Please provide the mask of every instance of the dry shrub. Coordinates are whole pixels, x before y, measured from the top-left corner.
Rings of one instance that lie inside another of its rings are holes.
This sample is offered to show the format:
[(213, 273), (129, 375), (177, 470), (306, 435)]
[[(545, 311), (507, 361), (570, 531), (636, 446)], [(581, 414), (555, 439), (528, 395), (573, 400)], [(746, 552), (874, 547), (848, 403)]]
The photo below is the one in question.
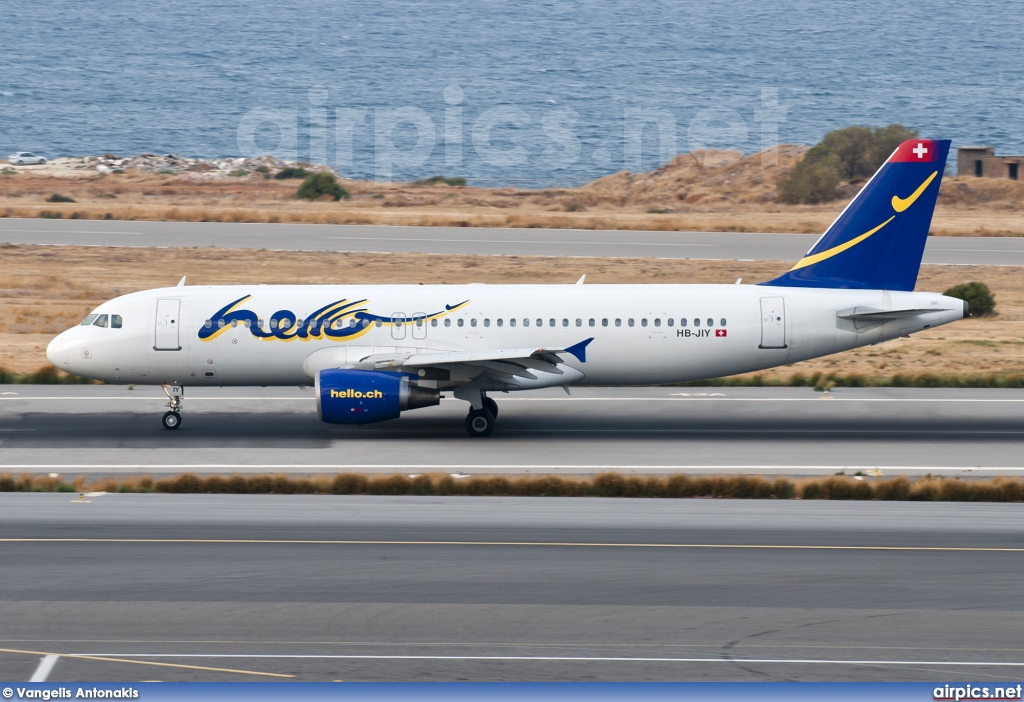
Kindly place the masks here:
[(80, 491), (239, 494), (291, 494), (463, 496), (587, 497), (877, 500), (975, 502), (1024, 502), (1024, 480), (1013, 478), (962, 481), (957, 479), (926, 477), (912, 481), (904, 476), (876, 481), (839, 476), (805, 479), (795, 482), (786, 478), (767, 479), (759, 476), (689, 476), (680, 474), (664, 477), (625, 476), (617, 473), (603, 473), (591, 479), (555, 476), (489, 476), (458, 478), (445, 474), (371, 476), (349, 473), (327, 476), (296, 477), (266, 474), (221, 476), (188, 474), (157, 480), (147, 476), (107, 477), (87, 481), (84, 475), (70, 482), (46, 476), (0, 474), (0, 492), (39, 492)]

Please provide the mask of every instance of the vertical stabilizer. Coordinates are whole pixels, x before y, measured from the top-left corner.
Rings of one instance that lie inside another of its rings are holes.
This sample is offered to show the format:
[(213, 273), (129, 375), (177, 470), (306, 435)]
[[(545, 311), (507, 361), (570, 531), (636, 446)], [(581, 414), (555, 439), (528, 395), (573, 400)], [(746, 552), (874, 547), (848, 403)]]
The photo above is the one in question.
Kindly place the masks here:
[(761, 284), (769, 286), (874, 289), (912, 291), (915, 286), (950, 145), (950, 140), (913, 139), (903, 142), (873, 176), (814, 246), (790, 271), (775, 279)]

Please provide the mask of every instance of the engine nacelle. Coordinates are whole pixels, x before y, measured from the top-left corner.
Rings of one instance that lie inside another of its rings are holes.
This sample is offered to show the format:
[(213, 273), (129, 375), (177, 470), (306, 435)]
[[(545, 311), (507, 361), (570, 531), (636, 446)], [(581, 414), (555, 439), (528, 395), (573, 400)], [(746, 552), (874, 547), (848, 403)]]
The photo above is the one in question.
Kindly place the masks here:
[(317, 370), (315, 381), (318, 414), (321, 420), (328, 423), (349, 424), (366, 424), (398, 418), (402, 411), (437, 405), (441, 402), (439, 390), (414, 386), (409, 375), (389, 372), (334, 369)]

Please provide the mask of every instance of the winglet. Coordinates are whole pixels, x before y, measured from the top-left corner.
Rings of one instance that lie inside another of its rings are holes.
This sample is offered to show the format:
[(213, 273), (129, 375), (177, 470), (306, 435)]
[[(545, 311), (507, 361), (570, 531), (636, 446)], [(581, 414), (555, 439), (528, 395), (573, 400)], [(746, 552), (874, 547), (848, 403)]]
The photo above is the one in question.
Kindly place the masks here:
[(574, 356), (582, 363), (586, 363), (586, 347), (595, 339), (592, 337), (564, 349), (564, 352), (568, 353)]
[(578, 280), (575, 285), (583, 285), (586, 277), (586, 274), (583, 274)]
[(183, 287), (185, 284), (185, 280), (186, 282), (187, 275), (181, 278), (176, 287)]

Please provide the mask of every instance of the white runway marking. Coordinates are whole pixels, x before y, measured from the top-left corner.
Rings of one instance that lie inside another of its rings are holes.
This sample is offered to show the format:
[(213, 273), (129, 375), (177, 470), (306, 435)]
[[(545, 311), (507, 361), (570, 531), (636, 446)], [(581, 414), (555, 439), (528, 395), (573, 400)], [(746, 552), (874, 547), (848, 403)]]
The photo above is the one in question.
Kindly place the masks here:
[(51, 654), (42, 658), (39, 665), (28, 682), (45, 682), (59, 659), (59, 655)]
[(102, 470), (117, 469), (148, 470), (322, 470), (335, 471), (358, 470), (415, 470), (419, 472), (462, 470), (499, 470), (520, 471), (524, 470), (583, 471), (601, 472), (606, 471), (705, 471), (738, 470), (776, 471), (809, 470), (826, 472), (847, 471), (903, 471), (926, 472), (950, 471), (1023, 472), (1023, 466), (929, 466), (785, 465), (718, 465), (710, 464), (696, 465), (572, 464), (430, 464), (414, 463), (382, 464), (293, 464), (281, 463), (259, 464), (223, 463), (210, 464), (190, 463), (166, 464), (124, 464), (107, 462), (102, 464), (2, 464), (4, 470)]
[(327, 236), (327, 239), (345, 240), (392, 241), (426, 243), (472, 243), (495, 244), (520, 244), (527, 245), (534, 244), (557, 245), (595, 245), (618, 246), (676, 246), (714, 248), (721, 247), (716, 244), (706, 244), (682, 242), (601, 241), (585, 240), (568, 241), (548, 240), (512, 240), (490, 239), (455, 239), (421, 238), (371, 237)]
[(16, 232), (19, 233), (43, 233), (66, 234), (94, 234), (117, 235), (131, 235), (142, 236), (145, 232), (137, 231), (111, 231), (89, 230), (58, 230), (36, 229), (10, 229), (2, 228), (0, 233)]
[(897, 665), (998, 667), (1024, 667), (1024, 661), (950, 661), (807, 659), (761, 658), (681, 657), (610, 657), (588, 656), (496, 656), (413, 655), (363, 654), (175, 654), (91, 653), (82, 655), (127, 658), (227, 658), (250, 659), (317, 659), (340, 660), (436, 660), (459, 661), (507, 661), (665, 663), (786, 664), (819, 665)]
[[(1024, 403), (1024, 397), (1020, 398), (861, 398), (819, 394), (813, 397), (781, 398), (709, 397), (690, 396), (646, 397), (497, 397), (497, 401), (504, 402), (735, 402), (768, 403), (812, 402), (887, 403)], [(13, 397), (0, 397), (0, 402), (35, 401), (81, 401), (85, 402), (108, 401), (167, 401), (164, 396), (113, 397), (107, 396), (22, 396)], [(292, 397), (270, 396), (189, 396), (187, 402), (254, 401), (278, 401), (287, 402), (316, 400), (312, 391), (309, 395)], [(462, 402), (451, 398), (445, 398), (452, 402)]]

